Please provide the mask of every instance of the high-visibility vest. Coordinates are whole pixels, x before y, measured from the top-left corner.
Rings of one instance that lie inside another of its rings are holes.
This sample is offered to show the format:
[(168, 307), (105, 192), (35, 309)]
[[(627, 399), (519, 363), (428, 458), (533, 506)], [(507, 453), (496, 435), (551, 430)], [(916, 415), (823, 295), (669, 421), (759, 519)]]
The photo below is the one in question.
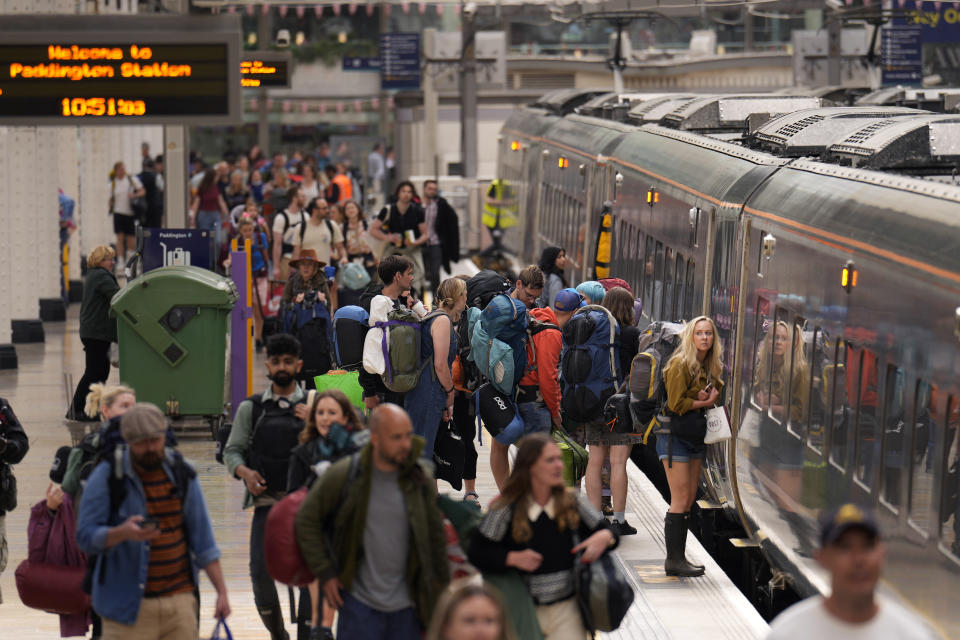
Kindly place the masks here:
[(339, 198), (338, 203), (353, 198), (352, 189), (352, 182), (348, 175), (342, 174), (338, 174), (334, 176), (333, 181), (339, 188)]
[(595, 248), (595, 254), (594, 275), (596, 279), (601, 279), (610, 277), (610, 265), (612, 245), (612, 215), (609, 208), (604, 207), (600, 214), (600, 224), (598, 230)]
[[(499, 216), (499, 228), (504, 229), (511, 228), (517, 224), (517, 202), (504, 206), (500, 206), (485, 202), (482, 220), (483, 225), (491, 229), (496, 228)], [(514, 188), (505, 181), (498, 178), (491, 181), (487, 194), (487, 200), (502, 201), (505, 193), (511, 198), (515, 197)]]

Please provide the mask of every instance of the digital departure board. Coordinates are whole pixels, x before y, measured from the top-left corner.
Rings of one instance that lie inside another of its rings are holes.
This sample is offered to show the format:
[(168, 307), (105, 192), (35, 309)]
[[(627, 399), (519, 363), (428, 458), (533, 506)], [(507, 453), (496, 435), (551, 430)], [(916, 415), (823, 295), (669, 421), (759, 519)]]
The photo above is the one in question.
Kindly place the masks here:
[(246, 88), (291, 88), (292, 58), (291, 53), (281, 52), (257, 51), (250, 51), (242, 53), (241, 70), (241, 87)]
[(0, 23), (0, 123), (23, 125), (113, 124), (239, 124), (242, 120), (240, 93), (240, 24), (238, 16), (194, 17), (152, 16), (5, 16)]

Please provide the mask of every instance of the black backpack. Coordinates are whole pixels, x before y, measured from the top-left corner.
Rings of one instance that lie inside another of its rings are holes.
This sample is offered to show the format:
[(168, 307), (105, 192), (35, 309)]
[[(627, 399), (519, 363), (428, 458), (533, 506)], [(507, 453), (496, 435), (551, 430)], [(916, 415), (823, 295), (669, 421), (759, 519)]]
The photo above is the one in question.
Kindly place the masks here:
[(286, 399), (264, 401), (260, 393), (249, 398), (253, 405), (253, 410), (251, 419), (252, 427), (247, 450), (247, 466), (257, 471), (263, 476), (268, 489), (285, 493), (291, 452), (299, 443), (299, 434), (304, 426), (304, 422), (294, 416), (294, 409), (297, 404), (305, 403), (306, 397), (296, 404)]
[[(510, 281), (494, 271), (487, 269), (480, 271), (467, 281), (467, 306), (477, 308), (482, 311), (493, 298), (502, 293), (508, 294), (512, 289), (512, 285)], [(474, 391), (481, 381), (481, 376), (476, 365), (470, 357), (471, 352), (468, 315), (465, 311), (456, 326), (458, 342), (458, 354), (463, 372), (465, 388)]]

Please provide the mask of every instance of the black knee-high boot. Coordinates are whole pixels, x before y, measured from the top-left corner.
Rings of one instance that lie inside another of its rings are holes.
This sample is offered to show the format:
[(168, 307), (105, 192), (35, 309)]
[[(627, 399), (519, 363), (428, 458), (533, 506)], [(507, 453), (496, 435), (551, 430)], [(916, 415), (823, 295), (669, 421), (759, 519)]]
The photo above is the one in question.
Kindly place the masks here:
[[(682, 515), (684, 515), (685, 525), (687, 530), (690, 531), (690, 522), (691, 516), (690, 512), (687, 512)], [(685, 557), (687, 563), (696, 568), (703, 570), (705, 569), (705, 566), (691, 562)]]
[(664, 532), (667, 555), (665, 562), (665, 571), (667, 576), (694, 577), (703, 575), (704, 567), (696, 567), (686, 561), (685, 554), (687, 531), (687, 522), (684, 514), (667, 512), (665, 519)]

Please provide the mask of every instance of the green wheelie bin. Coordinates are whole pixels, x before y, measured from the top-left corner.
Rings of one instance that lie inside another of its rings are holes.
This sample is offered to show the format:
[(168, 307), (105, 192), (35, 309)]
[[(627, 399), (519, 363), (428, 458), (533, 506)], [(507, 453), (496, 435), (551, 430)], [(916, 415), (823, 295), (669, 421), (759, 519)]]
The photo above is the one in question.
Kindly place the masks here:
[(240, 294), (232, 281), (206, 269), (190, 266), (170, 266), (152, 270), (133, 280), (116, 294), (111, 303), (111, 312), (118, 320), (119, 371), (121, 381), (135, 389), (138, 401), (153, 403), (167, 415), (174, 417), (196, 416), (207, 420), (214, 436), (223, 416), (228, 323), (230, 313)]

